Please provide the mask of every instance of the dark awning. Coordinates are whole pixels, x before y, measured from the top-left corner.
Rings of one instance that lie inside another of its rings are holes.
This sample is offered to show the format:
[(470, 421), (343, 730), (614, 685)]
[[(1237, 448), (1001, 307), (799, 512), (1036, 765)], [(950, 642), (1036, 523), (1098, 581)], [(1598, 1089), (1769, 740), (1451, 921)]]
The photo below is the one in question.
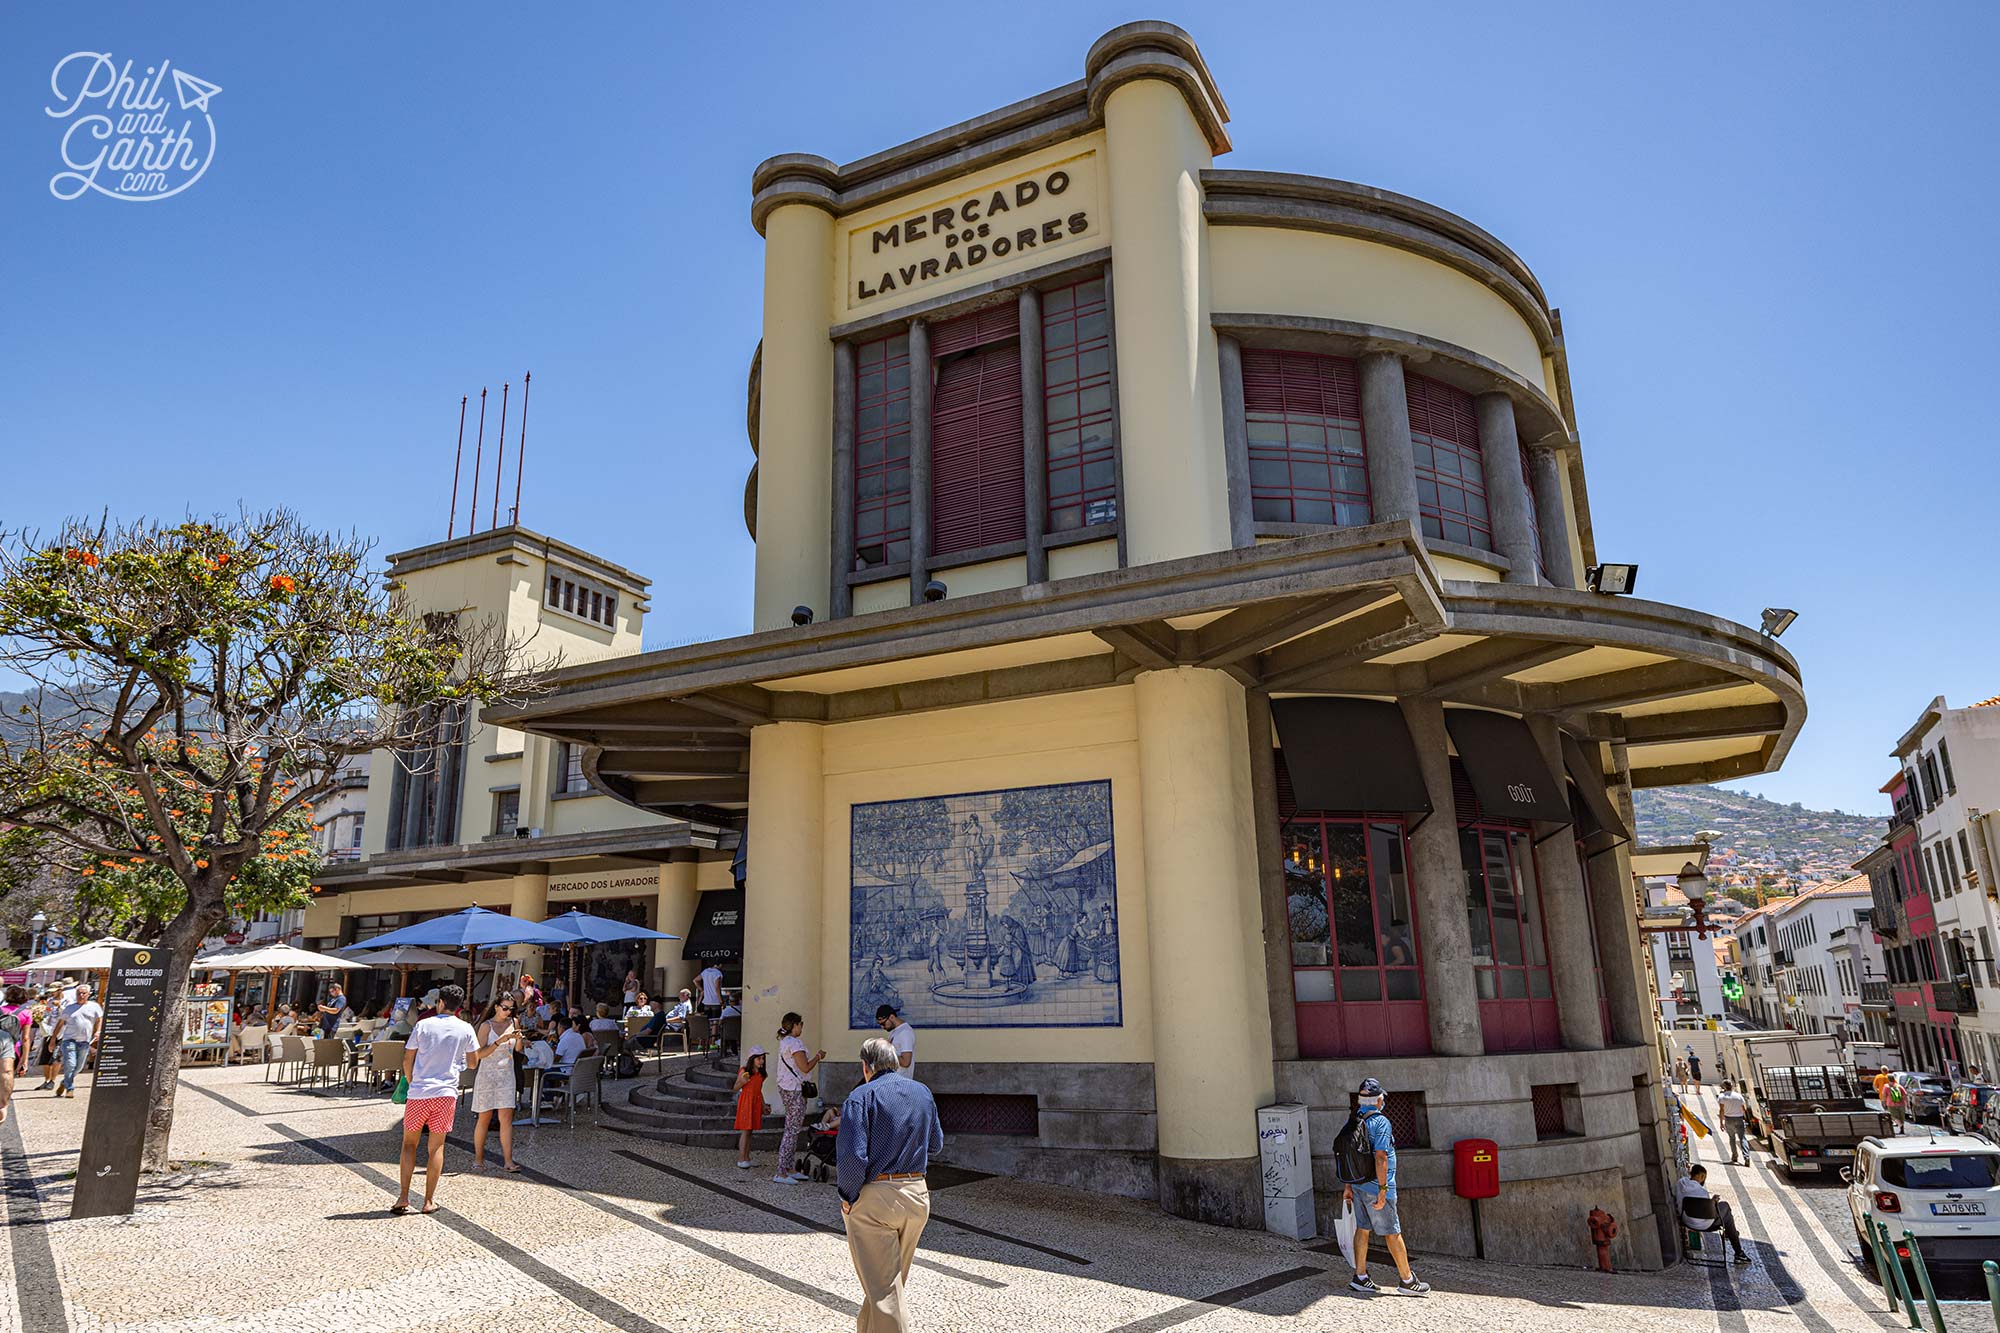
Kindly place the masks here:
[(1418, 761), (1416, 749), (1401, 712), (1395, 704), (1373, 700), (1338, 697), (1302, 697), (1273, 700), (1273, 716), (1298, 809), (1352, 812), (1429, 813), (1432, 808)]
[(683, 959), (695, 961), (741, 960), (743, 951), (743, 927), (744, 893), (739, 889), (706, 891), (699, 895), (696, 910), (682, 950)]
[(1601, 833), (1615, 841), (1629, 841), (1631, 837), (1581, 744), (1565, 732), (1561, 738), (1564, 765), (1580, 799), (1581, 809), (1578, 830), (1585, 839)]
[(1549, 770), (1527, 725), (1514, 716), (1479, 710), (1446, 709), (1447, 728), (1470, 781), (1484, 817), (1539, 820), (1562, 824), (1572, 822), (1564, 786)]

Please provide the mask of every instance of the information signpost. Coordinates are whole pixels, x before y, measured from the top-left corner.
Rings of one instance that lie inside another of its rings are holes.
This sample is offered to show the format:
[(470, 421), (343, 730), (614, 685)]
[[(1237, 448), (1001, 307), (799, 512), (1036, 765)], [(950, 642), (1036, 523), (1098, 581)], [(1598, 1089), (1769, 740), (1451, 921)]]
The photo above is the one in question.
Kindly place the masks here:
[(130, 1215), (135, 1203), (164, 995), (173, 960), (166, 949), (115, 948), (104, 1006), (101, 1041), (93, 1080), (71, 1217), (79, 1218)]

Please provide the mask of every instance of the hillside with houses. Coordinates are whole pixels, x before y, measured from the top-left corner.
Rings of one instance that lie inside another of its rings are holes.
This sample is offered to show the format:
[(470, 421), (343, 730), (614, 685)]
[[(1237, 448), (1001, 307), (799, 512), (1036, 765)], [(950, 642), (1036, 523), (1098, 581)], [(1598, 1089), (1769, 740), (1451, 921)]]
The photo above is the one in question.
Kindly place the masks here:
[(1638, 842), (1643, 845), (1688, 843), (1701, 830), (1719, 831), (1708, 865), (1708, 876), (1715, 886), (1746, 902), (1754, 902), (1760, 884), (1767, 896), (1785, 896), (1806, 887), (1849, 876), (1854, 861), (1879, 843), (1887, 824), (1887, 813), (1862, 815), (1810, 809), (1712, 785), (1635, 791)]

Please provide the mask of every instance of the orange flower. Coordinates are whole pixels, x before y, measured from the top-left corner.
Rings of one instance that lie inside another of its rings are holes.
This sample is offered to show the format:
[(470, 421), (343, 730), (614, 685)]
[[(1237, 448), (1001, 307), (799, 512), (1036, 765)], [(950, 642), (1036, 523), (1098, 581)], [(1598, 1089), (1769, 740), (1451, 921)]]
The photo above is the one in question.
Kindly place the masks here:
[(93, 875), (97, 872), (95, 867), (84, 867), (81, 871), (81, 875), (88, 876)]
[(198, 859), (194, 862), (197, 868), (207, 868), (210, 863), (207, 859)]
[(65, 558), (71, 561), (82, 565), (87, 568), (96, 568), (100, 562), (100, 557), (93, 552), (76, 548), (71, 548), (65, 551)]
[(269, 586), (272, 591), (288, 594), (296, 590), (295, 580), (290, 576), (282, 574), (273, 574), (268, 581)]

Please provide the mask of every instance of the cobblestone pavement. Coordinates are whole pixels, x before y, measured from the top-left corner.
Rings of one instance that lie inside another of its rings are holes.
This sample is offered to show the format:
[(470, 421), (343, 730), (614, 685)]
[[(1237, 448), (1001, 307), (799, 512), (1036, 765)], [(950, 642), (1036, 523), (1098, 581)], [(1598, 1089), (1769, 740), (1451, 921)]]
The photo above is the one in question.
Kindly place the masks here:
[[(471, 1173), (468, 1152), (452, 1149), (435, 1216), (390, 1217), (399, 1115), (384, 1098), (357, 1093), (318, 1094), (271, 1085), (253, 1068), (189, 1070), (182, 1083), (175, 1134), (175, 1157), (201, 1165), (146, 1189), (132, 1219), (65, 1221), (86, 1103), (24, 1091), (0, 1133), (10, 1226), (0, 1253), (0, 1329), (40, 1333), (250, 1333), (263, 1330), (566, 1333), (570, 1330), (830, 1330), (850, 1327), (857, 1293), (830, 1187), (770, 1183), (768, 1153), (757, 1171), (734, 1171), (731, 1154), (659, 1144), (588, 1126), (521, 1129), (517, 1149), (527, 1174)], [(1678, 1267), (1657, 1275), (1514, 1268), (1418, 1255), (1417, 1269), (1436, 1289), (1428, 1299), (1348, 1296), (1337, 1250), (1169, 1219), (1148, 1205), (942, 1168), (934, 1175), (933, 1215), (909, 1295), (919, 1330), (1025, 1329), (1131, 1333), (1273, 1330), (1284, 1324), (1466, 1330), (1716, 1330), (1720, 1333), (1892, 1329), (1876, 1288), (1856, 1271), (1812, 1199), (1757, 1168), (1717, 1168), (1710, 1182), (1738, 1202), (1758, 1260), (1747, 1269)], [(1954, 1309), (1953, 1329), (1983, 1327), (1984, 1306)], [(467, 1141), (471, 1117), (461, 1112), (455, 1142)]]

